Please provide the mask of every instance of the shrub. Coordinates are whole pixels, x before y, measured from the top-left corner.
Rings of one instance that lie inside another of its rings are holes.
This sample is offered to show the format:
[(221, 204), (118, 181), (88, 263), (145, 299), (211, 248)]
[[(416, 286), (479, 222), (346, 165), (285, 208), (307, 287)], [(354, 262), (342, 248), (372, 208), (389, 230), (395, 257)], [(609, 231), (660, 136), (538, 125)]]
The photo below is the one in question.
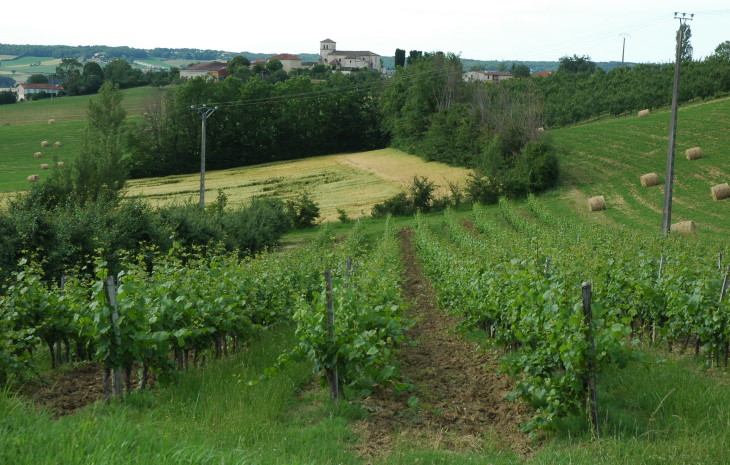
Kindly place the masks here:
[(408, 188), (411, 202), (415, 211), (427, 212), (431, 210), (432, 202), (434, 198), (433, 196), (436, 186), (432, 181), (429, 181), (427, 177), (414, 176), (412, 183)]
[(293, 227), (297, 229), (312, 227), (320, 215), (319, 205), (310, 197), (308, 193), (305, 192), (300, 194), (294, 199), (287, 200), (286, 205), (287, 212), (291, 220)]
[(390, 214), (394, 216), (407, 216), (415, 214), (416, 211), (412, 201), (406, 193), (400, 193), (381, 203), (374, 205), (371, 212), (371, 216), (377, 218), (383, 218)]
[(467, 181), (466, 189), (467, 195), (471, 202), (485, 204), (496, 204), (501, 196), (503, 195), (503, 187), (494, 183), (488, 178), (484, 176), (472, 174), (469, 174), (469, 178)]
[(256, 198), (251, 201), (249, 205), (232, 212), (226, 213), (223, 218), (223, 227), (229, 243), (239, 250), (240, 254), (253, 254), (278, 245), (280, 238), (291, 229), (291, 222), (284, 202), (277, 198)]
[(343, 223), (349, 223), (351, 220), (347, 213), (344, 209), (339, 208), (337, 209), (338, 215), (338, 220)]
[(187, 248), (192, 249), (198, 247), (204, 248), (224, 241), (224, 235), (222, 226), (217, 216), (199, 208), (197, 204), (189, 204), (179, 205), (162, 208), (159, 211), (162, 223), (167, 228), (172, 232), (174, 239), (179, 241)]

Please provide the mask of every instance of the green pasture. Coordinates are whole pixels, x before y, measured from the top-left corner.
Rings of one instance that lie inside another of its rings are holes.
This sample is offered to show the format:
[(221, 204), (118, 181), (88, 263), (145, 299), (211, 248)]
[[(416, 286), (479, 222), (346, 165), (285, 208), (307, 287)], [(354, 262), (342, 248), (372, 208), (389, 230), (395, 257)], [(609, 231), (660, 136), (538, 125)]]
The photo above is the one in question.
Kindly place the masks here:
[[(74, 159), (80, 147), (81, 141), (81, 136), (86, 125), (85, 121), (76, 121), (64, 121), (53, 124), (39, 124), (16, 126), (0, 126), (0, 192), (22, 190), (28, 187), (27, 177), (36, 173), (40, 176), (41, 182), (50, 174), (50, 170), (40, 170), (40, 164), (56, 165), (58, 161), (67, 164)], [(49, 145), (45, 147), (40, 146), (42, 141), (48, 141)], [(33, 157), (36, 152), (43, 154), (41, 158)], [(61, 147), (54, 147), (55, 142), (61, 142)]]
[[(83, 96), (72, 96), (38, 100), (6, 105), (0, 105), (0, 127), (34, 124), (48, 124), (48, 119), (53, 119), (57, 122), (76, 120), (85, 120), (87, 116), (87, 110), (89, 101), (95, 98), (95, 95), (87, 95)], [(126, 109), (128, 117), (142, 114), (150, 104), (152, 97), (157, 90), (151, 87), (146, 86), (122, 90), (124, 97), (121, 105)]]
[(14, 79), (17, 83), (24, 82), (31, 74), (46, 74), (55, 73), (57, 67), (61, 60), (51, 57), (38, 57), (28, 56), (12, 59), (0, 57), (0, 73)]
[[(558, 129), (550, 132), (560, 152), (560, 158), (564, 187), (545, 196), (563, 203), (562, 208), (586, 220), (616, 224), (638, 229), (661, 230), (670, 113), (665, 109), (641, 118), (635, 116), (601, 121), (573, 127)], [(697, 224), (698, 233), (718, 237), (730, 230), (730, 200), (714, 201), (711, 195), (712, 186), (730, 181), (730, 98), (716, 101), (682, 107), (678, 113), (673, 197), (672, 222), (692, 220)], [(607, 210), (600, 212), (588, 212), (587, 197), (602, 195), (606, 198)], [(641, 187), (640, 176), (652, 172), (659, 176), (660, 184), (652, 187)], [(685, 149), (700, 147), (703, 154), (702, 158), (690, 161), (685, 156)]]

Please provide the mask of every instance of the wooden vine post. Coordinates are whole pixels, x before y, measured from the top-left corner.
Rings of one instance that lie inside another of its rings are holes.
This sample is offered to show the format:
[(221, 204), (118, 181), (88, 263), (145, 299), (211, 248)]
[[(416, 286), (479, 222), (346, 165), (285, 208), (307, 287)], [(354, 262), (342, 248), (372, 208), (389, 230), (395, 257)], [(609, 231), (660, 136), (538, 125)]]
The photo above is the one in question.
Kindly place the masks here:
[[(728, 288), (730, 285), (730, 265), (728, 265), (725, 274), (722, 285), (719, 300), (721, 304), (727, 294)], [(724, 344), (724, 364), (725, 368), (728, 368), (728, 362), (730, 358), (730, 342), (726, 340)]]
[(598, 418), (597, 403), (595, 369), (595, 346), (593, 333), (592, 314), (591, 299), (592, 301), (592, 287), (590, 282), (583, 282), (582, 290), (584, 322), (588, 347), (586, 365), (587, 370), (585, 381), (585, 386), (587, 390), (587, 399), (589, 414), (595, 436), (600, 438), (600, 427)]
[[(110, 317), (112, 326), (116, 335), (117, 322), (119, 318), (117, 307), (117, 284), (115, 276), (109, 276), (104, 281), (104, 287), (107, 301), (112, 310)], [(123, 387), (122, 382), (121, 367), (113, 367), (113, 387), (115, 396), (119, 397), (123, 397)], [(104, 381), (107, 398), (108, 401), (110, 394), (109, 381), (111, 368), (109, 367), (105, 367), (105, 374)], [(121, 342), (117, 339), (115, 342), (117, 347)]]
[[(333, 292), (331, 270), (328, 269), (324, 272), (326, 288), (326, 315), (328, 335), (331, 341), (335, 341), (334, 328), (334, 311)], [(339, 396), (338, 375), (337, 370), (336, 359), (335, 359), (332, 367), (325, 368), (327, 378), (330, 390), (331, 401), (338, 402)]]

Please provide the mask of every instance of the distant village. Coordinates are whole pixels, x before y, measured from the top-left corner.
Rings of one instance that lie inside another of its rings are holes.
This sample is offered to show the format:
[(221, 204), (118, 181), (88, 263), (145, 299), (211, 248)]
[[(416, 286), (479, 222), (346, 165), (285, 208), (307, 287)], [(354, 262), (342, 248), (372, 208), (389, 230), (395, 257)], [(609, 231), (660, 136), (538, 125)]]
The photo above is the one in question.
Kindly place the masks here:
[[(384, 68), (380, 54), (367, 50), (339, 50), (335, 41), (328, 38), (319, 42), (319, 57), (317, 61), (304, 61), (296, 55), (288, 53), (282, 53), (263, 59), (258, 59), (251, 61), (250, 65), (252, 69), (258, 65), (265, 65), (273, 60), (277, 60), (281, 63), (283, 72), (289, 73), (300, 68), (310, 69), (318, 65), (324, 65), (345, 74), (366, 69), (370, 71), (379, 71), (387, 77), (391, 75), (393, 71)], [(199, 62), (180, 69), (180, 78), (187, 79), (204, 76), (212, 79), (223, 80), (228, 76), (227, 62), (220, 61)], [(33, 94), (46, 93), (56, 97), (64, 91), (63, 87), (57, 84), (42, 84), (18, 83), (14, 88), (0, 89), (0, 91), (12, 91), (16, 93), (18, 101), (29, 99)], [(472, 70), (464, 73), (464, 81), (478, 81), (499, 82), (513, 77), (510, 72), (502, 71)], [(134, 64), (141, 68), (143, 72), (166, 69), (162, 66), (135, 60)], [(82, 61), (103, 64), (109, 63), (103, 53), (97, 53), (93, 57)]]

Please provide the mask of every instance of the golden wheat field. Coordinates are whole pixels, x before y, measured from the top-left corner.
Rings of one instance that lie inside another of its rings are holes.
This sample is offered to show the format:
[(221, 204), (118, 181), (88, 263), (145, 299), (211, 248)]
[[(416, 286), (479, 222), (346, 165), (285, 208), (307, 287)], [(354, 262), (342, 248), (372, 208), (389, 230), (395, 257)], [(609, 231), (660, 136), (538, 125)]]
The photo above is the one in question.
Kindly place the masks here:
[[(383, 149), (366, 152), (324, 156), (216, 171), (206, 172), (206, 204), (214, 202), (221, 190), (226, 194), (229, 206), (235, 206), (252, 198), (262, 196), (275, 196), (286, 200), (305, 192), (318, 202), (323, 220), (337, 219), (339, 209), (344, 210), (350, 218), (355, 218), (370, 214), (372, 206), (404, 190), (415, 176), (424, 176), (439, 186), (438, 195), (449, 193), (447, 183), (463, 184), (470, 170), (458, 168), (435, 162), (425, 162), (420, 158), (395, 149)], [(200, 174), (190, 174), (132, 180), (128, 182), (125, 195), (129, 198), (136, 198), (147, 202), (154, 206), (199, 201)]]

